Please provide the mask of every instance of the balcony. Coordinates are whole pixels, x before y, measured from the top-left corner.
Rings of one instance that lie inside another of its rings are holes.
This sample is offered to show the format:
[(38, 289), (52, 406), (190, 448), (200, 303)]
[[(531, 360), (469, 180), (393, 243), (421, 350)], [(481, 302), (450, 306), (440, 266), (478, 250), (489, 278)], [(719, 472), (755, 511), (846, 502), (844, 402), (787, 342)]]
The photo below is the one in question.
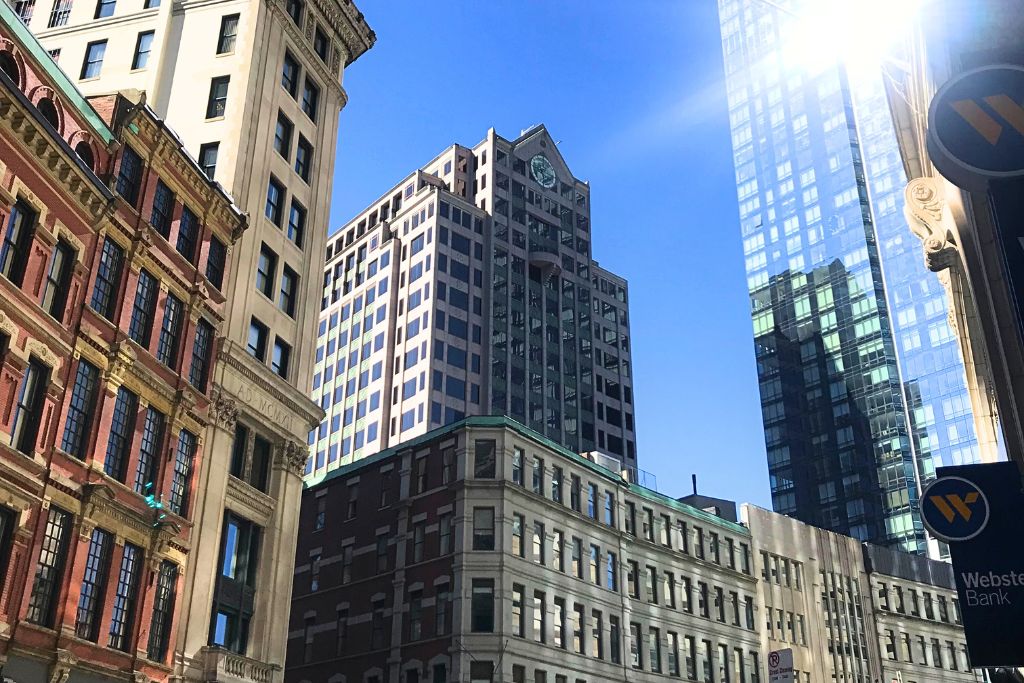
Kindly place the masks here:
[(561, 260), (558, 248), (545, 245), (535, 244), (531, 244), (529, 252), (529, 261), (531, 265), (540, 268), (546, 275), (559, 274), (561, 270)]
[(279, 683), (282, 679), (279, 666), (265, 663), (216, 647), (203, 648), (203, 658), (204, 681), (211, 683)]

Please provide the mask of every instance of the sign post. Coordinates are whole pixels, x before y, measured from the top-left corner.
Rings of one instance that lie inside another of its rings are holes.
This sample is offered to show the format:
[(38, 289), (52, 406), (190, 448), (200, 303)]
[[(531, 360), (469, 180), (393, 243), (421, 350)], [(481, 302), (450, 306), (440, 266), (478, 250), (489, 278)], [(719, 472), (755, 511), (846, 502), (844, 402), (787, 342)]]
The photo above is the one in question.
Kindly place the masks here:
[(1014, 462), (995, 463), (937, 468), (937, 477), (921, 495), (921, 514), (925, 525), (935, 537), (949, 544), (970, 661), (972, 668), (1024, 666), (1024, 570), (1024, 536), (1020, 522), (1024, 504), (1020, 471)]
[(793, 666), (793, 653), (791, 648), (769, 652), (768, 663), (769, 683), (795, 683), (795, 674)]

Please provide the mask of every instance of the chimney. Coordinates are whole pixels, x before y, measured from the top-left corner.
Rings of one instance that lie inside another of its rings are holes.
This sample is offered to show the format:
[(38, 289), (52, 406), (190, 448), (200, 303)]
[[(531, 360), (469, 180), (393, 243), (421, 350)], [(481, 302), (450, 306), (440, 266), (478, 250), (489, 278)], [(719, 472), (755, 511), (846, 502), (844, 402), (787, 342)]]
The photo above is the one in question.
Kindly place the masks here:
[(697, 477), (696, 473), (691, 475), (692, 481), (693, 495), (696, 496), (697, 494)]

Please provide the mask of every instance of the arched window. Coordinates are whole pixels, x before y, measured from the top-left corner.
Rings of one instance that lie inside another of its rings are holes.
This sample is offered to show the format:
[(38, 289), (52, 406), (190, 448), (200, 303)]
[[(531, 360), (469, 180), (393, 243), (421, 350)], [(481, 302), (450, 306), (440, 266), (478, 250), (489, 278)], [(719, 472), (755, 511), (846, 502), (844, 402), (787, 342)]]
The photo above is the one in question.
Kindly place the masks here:
[(94, 157), (90, 145), (84, 141), (80, 141), (75, 147), (75, 152), (86, 166), (91, 170), (95, 170), (94, 161)]
[(45, 98), (38, 100), (37, 109), (46, 121), (49, 122), (54, 129), (59, 131), (59, 117), (55, 106), (50, 98)]
[(21, 88), (20, 75), (18, 67), (13, 55), (10, 52), (4, 51), (0, 53), (0, 69), (17, 87)]

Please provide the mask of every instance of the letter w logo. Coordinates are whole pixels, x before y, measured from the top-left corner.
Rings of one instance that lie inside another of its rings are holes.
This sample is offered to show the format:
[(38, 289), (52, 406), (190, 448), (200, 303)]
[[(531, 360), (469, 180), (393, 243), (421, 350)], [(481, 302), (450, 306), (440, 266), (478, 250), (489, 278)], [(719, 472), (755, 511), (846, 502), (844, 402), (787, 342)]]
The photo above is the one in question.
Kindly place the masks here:
[[(977, 101), (969, 99), (952, 102), (950, 106), (978, 132), (990, 145), (995, 146), (999, 140), (1004, 128), (995, 118), (983, 109)], [(983, 98), (984, 102), (1020, 134), (1024, 136), (1024, 109), (1006, 94), (1001, 94)]]
[(979, 495), (975, 490), (966, 494), (963, 498), (958, 494), (934, 495), (928, 497), (950, 524), (958, 514), (965, 522), (970, 521), (972, 514), (971, 506), (978, 500)]

